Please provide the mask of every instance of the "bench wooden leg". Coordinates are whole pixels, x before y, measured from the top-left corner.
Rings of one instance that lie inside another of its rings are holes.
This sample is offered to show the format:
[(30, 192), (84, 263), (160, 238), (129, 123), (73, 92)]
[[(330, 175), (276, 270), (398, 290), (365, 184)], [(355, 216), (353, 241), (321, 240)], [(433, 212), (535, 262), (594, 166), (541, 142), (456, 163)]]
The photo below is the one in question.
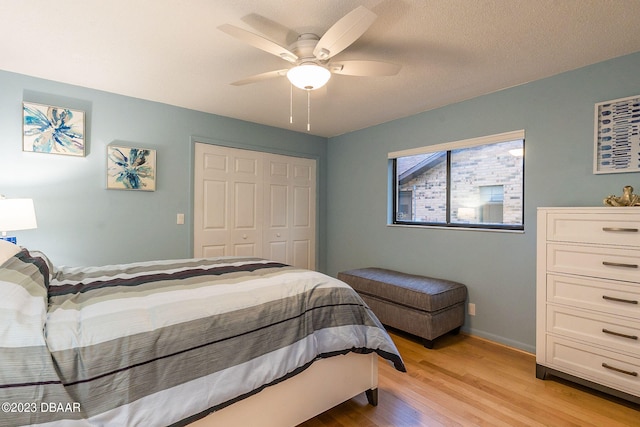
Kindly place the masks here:
[(365, 392), (367, 399), (368, 403), (373, 406), (377, 406), (378, 404), (378, 388), (374, 388), (376, 389), (370, 389)]
[[(427, 339), (423, 339), (423, 344), (425, 348), (432, 349), (434, 348), (434, 345), (435, 339), (431, 340)], [(460, 326), (450, 331), (449, 333), (453, 335), (457, 335), (461, 332), (461, 328)]]

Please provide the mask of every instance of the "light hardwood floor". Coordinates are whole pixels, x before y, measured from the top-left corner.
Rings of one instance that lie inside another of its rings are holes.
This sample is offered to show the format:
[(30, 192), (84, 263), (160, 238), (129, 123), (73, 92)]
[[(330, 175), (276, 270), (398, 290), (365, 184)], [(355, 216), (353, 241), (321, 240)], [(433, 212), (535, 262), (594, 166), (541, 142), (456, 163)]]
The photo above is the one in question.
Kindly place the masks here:
[(455, 336), (448, 335), (437, 341), (433, 350), (425, 349), (417, 339), (395, 332), (390, 333), (404, 359), (408, 372), (404, 374), (396, 371), (384, 361), (380, 360), (379, 389), (379, 404), (376, 408), (368, 405), (364, 394), (353, 399), (304, 423), (301, 427), (343, 426), (348, 427), (419, 426), (591, 426), (597, 427), (640, 426), (640, 406), (557, 379), (543, 381), (535, 378), (535, 356), (475, 337), (462, 334)]

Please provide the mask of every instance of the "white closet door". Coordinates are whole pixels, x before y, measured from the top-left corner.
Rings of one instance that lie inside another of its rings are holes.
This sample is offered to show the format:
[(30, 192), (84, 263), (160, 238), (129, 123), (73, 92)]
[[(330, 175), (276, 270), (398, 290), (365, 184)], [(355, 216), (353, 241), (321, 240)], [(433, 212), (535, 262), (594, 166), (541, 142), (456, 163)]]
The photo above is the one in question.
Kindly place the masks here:
[(262, 183), (262, 162), (258, 153), (246, 150), (238, 150), (230, 148), (198, 143), (195, 147), (194, 194), (194, 256), (199, 257), (232, 256), (262, 256), (262, 214), (263, 210)]
[(316, 201), (316, 163), (314, 159), (299, 158), (197, 143), (195, 149), (194, 192), (194, 255), (207, 257), (231, 255), (258, 256), (293, 265), (297, 267), (315, 269)]
[(285, 156), (270, 155), (265, 158), (265, 199), (264, 256), (271, 259), (304, 268), (315, 269), (315, 233), (316, 229), (315, 220), (316, 203), (315, 196), (315, 160)]

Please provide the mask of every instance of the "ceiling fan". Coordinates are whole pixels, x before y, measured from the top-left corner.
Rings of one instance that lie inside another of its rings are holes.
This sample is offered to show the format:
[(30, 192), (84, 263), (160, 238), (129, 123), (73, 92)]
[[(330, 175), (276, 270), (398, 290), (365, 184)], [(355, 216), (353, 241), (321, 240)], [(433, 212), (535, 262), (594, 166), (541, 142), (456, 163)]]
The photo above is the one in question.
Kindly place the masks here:
[(222, 31), (250, 45), (279, 57), (295, 65), (288, 68), (266, 72), (236, 81), (230, 84), (238, 86), (249, 84), (286, 75), (292, 84), (301, 89), (309, 91), (317, 89), (325, 85), (333, 74), (353, 76), (389, 76), (397, 74), (401, 66), (385, 62), (368, 60), (349, 60), (330, 62), (332, 58), (355, 42), (370, 27), (378, 16), (361, 5), (340, 19), (321, 37), (311, 33), (304, 33), (299, 35), (296, 41), (287, 48), (264, 37), (230, 24), (225, 24), (217, 27)]

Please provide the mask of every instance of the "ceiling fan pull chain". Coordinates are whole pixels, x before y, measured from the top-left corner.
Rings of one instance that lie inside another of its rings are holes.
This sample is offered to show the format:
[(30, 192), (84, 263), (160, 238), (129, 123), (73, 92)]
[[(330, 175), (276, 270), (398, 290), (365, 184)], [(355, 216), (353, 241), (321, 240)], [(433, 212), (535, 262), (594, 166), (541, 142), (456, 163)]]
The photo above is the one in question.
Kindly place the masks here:
[(294, 123), (293, 122), (293, 105), (292, 107), (293, 101), (292, 102), (293, 95), (293, 84), (290, 84), (290, 124)]
[(307, 90), (307, 131), (310, 131), (310, 96), (311, 90)]

